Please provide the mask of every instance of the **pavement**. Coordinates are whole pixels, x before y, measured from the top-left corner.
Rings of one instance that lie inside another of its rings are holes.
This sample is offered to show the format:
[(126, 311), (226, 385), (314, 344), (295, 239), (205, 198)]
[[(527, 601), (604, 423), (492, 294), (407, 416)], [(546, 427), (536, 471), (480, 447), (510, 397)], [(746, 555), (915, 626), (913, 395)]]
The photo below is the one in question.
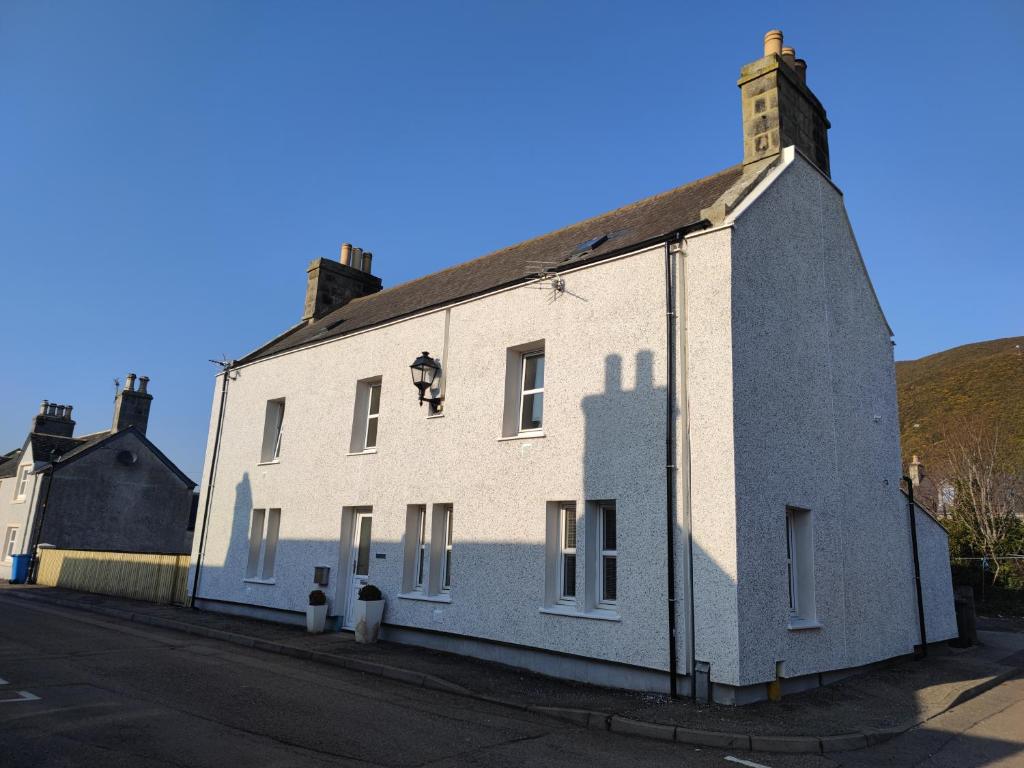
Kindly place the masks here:
[[(371, 646), (355, 644), (350, 633), (308, 634), (301, 628), (181, 608), (42, 587), (0, 586), (0, 595), (28, 604), (62, 606), (136, 624), (167, 629), (356, 672), (535, 715), (555, 717), (577, 726), (683, 744), (766, 753), (843, 753), (843, 758), (902, 735), (900, 745), (927, 732), (930, 739), (910, 749), (935, 746), (934, 739), (944, 739), (939, 725), (977, 697), (1014, 681), (1024, 668), (1024, 634), (1001, 627), (981, 631), (982, 645), (962, 650), (933, 645), (926, 661), (896, 660), (833, 685), (771, 702), (742, 707), (702, 706), (661, 696), (620, 691), (552, 679), (504, 666), (414, 647), (382, 642)], [(971, 739), (972, 748), (982, 741)]]

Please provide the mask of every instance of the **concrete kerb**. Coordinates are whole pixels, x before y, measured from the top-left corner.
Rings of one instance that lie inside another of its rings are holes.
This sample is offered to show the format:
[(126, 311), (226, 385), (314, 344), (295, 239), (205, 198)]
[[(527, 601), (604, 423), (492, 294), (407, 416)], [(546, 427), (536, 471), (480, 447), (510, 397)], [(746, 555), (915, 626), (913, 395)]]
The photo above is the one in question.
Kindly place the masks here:
[(394, 680), (405, 684), (433, 689), (499, 705), (536, 713), (589, 729), (609, 731), (621, 734), (698, 746), (783, 753), (826, 753), (857, 750), (887, 741), (938, 716), (995, 687), (1017, 674), (1019, 670), (1009, 669), (975, 685), (960, 694), (945, 708), (926, 717), (894, 727), (827, 736), (776, 736), (706, 731), (634, 719), (592, 710), (552, 706), (527, 705), (479, 694), (442, 678), (361, 659), (352, 659), (184, 622), (101, 606), (92, 606), (54, 597), (21, 593), (12, 590), (4, 593), (27, 599), (90, 612), (122, 620), (173, 630), (263, 651), (345, 668)]

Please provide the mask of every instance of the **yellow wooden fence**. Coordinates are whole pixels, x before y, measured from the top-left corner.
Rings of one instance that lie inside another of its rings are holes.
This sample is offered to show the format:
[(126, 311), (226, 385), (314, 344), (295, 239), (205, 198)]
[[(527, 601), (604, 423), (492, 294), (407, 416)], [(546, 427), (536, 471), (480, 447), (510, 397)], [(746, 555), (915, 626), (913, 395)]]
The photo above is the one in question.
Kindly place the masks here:
[(36, 579), (38, 584), (88, 592), (118, 596), (159, 603), (183, 604), (186, 598), (189, 555), (176, 555), (53, 549), (40, 549), (40, 561)]

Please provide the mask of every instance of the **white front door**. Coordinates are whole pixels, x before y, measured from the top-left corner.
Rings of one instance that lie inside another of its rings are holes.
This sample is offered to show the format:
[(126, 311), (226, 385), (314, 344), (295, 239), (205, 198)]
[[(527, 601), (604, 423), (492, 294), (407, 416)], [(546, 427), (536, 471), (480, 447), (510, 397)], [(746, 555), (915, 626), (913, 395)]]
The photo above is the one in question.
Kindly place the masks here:
[(355, 511), (354, 516), (350, 558), (351, 562), (350, 580), (344, 620), (344, 628), (355, 629), (355, 607), (359, 591), (368, 581), (370, 558), (371, 530), (372, 526), (372, 512), (368, 509), (360, 509)]

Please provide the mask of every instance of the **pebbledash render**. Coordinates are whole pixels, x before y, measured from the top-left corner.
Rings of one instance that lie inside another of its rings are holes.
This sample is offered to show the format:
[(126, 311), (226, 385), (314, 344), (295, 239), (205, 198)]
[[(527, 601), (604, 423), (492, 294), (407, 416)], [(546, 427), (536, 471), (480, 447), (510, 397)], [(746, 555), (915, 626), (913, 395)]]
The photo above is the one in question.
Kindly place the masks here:
[[(584, 222), (385, 291), (371, 274), (371, 255), (345, 244), (340, 262), (319, 259), (310, 264), (304, 316), (298, 325), (235, 363), (217, 377), (190, 583), (197, 608), (301, 623), (310, 591), (324, 582), (334, 628), (350, 628), (356, 591), (369, 581), (385, 594), (384, 638), (491, 659), (549, 674), (620, 687), (706, 695), (736, 704), (828, 682), (859, 666), (912, 652), (921, 642), (909, 511), (903, 495), (892, 336), (866, 272), (838, 188), (829, 177), (826, 112), (804, 83), (806, 66), (771, 32), (762, 58), (743, 68), (744, 162), (714, 175)], [(923, 510), (915, 512), (927, 641), (956, 635), (946, 534)], [(425, 380), (422, 404), (409, 374)]]

